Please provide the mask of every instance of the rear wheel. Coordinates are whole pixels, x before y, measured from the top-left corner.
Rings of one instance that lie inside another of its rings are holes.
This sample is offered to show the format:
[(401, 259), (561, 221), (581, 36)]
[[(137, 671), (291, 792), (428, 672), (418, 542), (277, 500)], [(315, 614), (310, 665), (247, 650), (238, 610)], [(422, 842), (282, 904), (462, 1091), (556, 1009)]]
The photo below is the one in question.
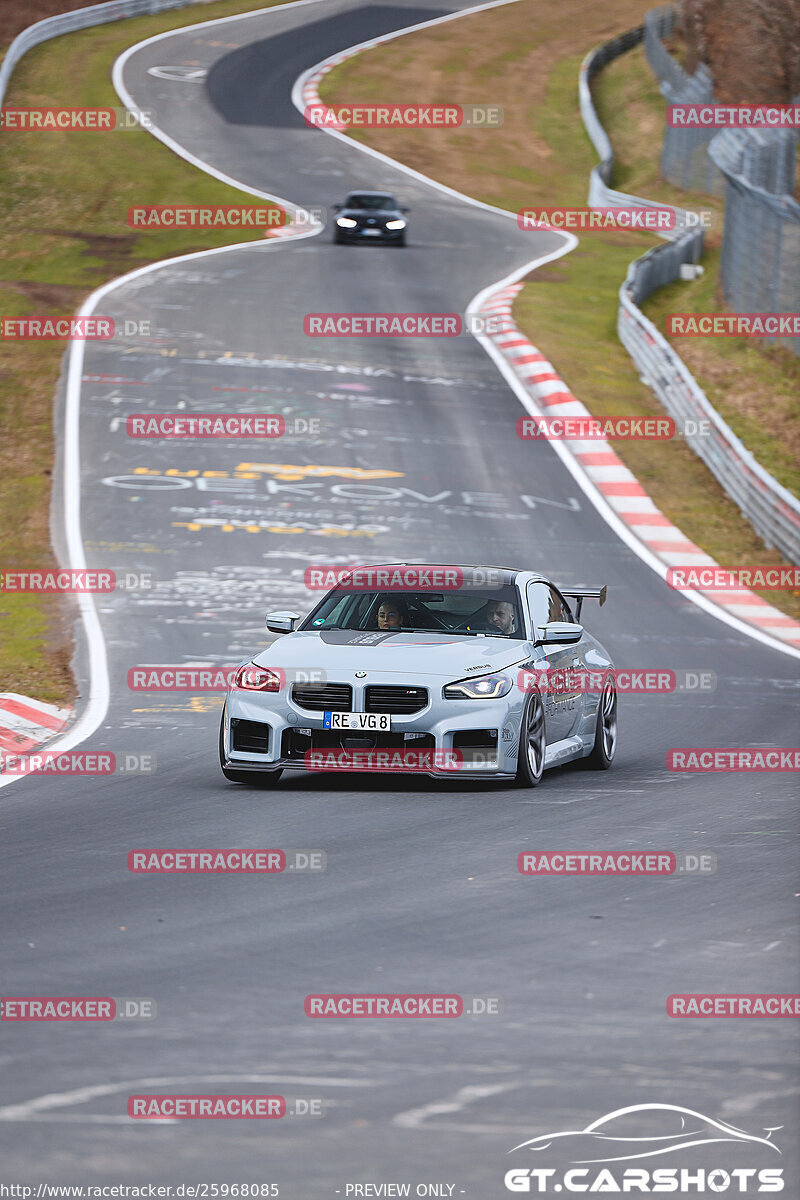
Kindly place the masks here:
[(282, 769), (259, 771), (247, 771), (232, 769), (226, 766), (224, 737), (225, 717), (226, 713), (223, 707), (219, 733), (219, 747), (220, 767), (225, 778), (230, 782), (242, 784), (252, 784), (269, 787), (277, 784), (282, 774)]
[(532, 692), (527, 701), (521, 723), (516, 781), (519, 786), (534, 787), (538, 785), (543, 775), (546, 749), (545, 719), (544, 708), (541, 696), (538, 692)]
[(613, 677), (609, 674), (605, 679), (598, 706), (594, 746), (586, 761), (586, 766), (591, 769), (608, 770), (615, 757), (617, 742), (617, 695)]

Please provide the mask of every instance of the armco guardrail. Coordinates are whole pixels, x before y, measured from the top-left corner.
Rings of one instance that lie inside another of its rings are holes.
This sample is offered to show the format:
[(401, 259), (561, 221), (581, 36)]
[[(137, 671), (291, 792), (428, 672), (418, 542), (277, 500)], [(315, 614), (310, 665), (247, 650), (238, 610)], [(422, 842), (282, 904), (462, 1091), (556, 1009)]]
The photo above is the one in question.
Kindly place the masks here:
[[(644, 35), (644, 26), (640, 26), (598, 47), (586, 57), (581, 67), (579, 79), (579, 101), (584, 124), (600, 158), (600, 163), (591, 170), (589, 192), (589, 205), (600, 207), (665, 207), (661, 204), (614, 190), (610, 187), (614, 166), (613, 148), (596, 114), (591, 95), (591, 82), (594, 76), (609, 62), (642, 42)], [(674, 230), (660, 232), (659, 236), (672, 240), (686, 230), (685, 218), (681, 209), (675, 209), (678, 219)]]
[(125, 18), (151, 14), (204, 2), (204, 0), (111, 0), (107, 3), (103, 3), (46, 18), (27, 27), (11, 43), (0, 66), (0, 104), (2, 104), (8, 84), (15, 66), (26, 52), (38, 44), (65, 33)]
[[(800, 503), (763, 470), (718, 415), (675, 352), (636, 305), (657, 286), (677, 278), (682, 263), (698, 261), (702, 247), (702, 231), (687, 232), (679, 223), (678, 229), (664, 233), (671, 244), (659, 247), (632, 263), (627, 278), (620, 291), (618, 334), (642, 373), (672, 416), (679, 420), (688, 415), (712, 420), (712, 437), (687, 437), (687, 442), (706, 463), (768, 545), (775, 545), (793, 562), (800, 562)], [(616, 191), (609, 186), (613, 171), (613, 150), (591, 102), (590, 80), (602, 67), (643, 40), (646, 27), (641, 26), (597, 48), (585, 59), (580, 72), (579, 91), (582, 119), (602, 161), (591, 174), (589, 205), (654, 207), (658, 203)], [(1, 105), (13, 70), (28, 49), (61, 34), (120, 19), (191, 6), (204, 0), (111, 0), (105, 3), (48, 18), (27, 27), (10, 45), (0, 68), (0, 101)]]
[[(579, 97), (582, 119), (601, 161), (590, 173), (589, 204), (593, 206), (655, 208), (674, 207), (614, 190), (610, 185), (614, 167), (613, 149), (606, 133), (598, 119), (591, 96), (591, 82), (594, 77), (606, 64), (643, 41), (645, 28), (641, 26), (600, 46), (586, 57), (581, 67), (579, 78)], [(675, 207), (676, 223), (672, 230), (659, 232), (659, 236), (671, 241), (679, 238), (688, 231), (691, 220), (683, 209)], [(698, 257), (702, 247), (702, 235), (698, 240)]]
[(677, 13), (672, 4), (649, 10), (645, 16), (644, 29), (644, 49), (651, 69), (662, 85), (666, 85), (675, 92), (680, 92), (686, 85), (690, 78), (675, 58), (668, 51), (663, 41), (674, 32), (677, 21)]
[(678, 422), (693, 421), (695, 430), (701, 421), (708, 423), (709, 435), (685, 438), (691, 447), (702, 459), (766, 544), (777, 548), (793, 563), (800, 563), (800, 506), (797, 499), (764, 470), (715, 410), (679, 356), (637, 306), (633, 298), (638, 267), (643, 260), (636, 260), (621, 290), (618, 329), (620, 339), (634, 360), (644, 381), (655, 391), (668, 413)]
[[(798, 137), (796, 130), (725, 129), (715, 135), (710, 144), (709, 155), (718, 166), (725, 180), (725, 218), (721, 262), (721, 279), (726, 305), (735, 312), (796, 312), (800, 306), (800, 205), (793, 196)], [(784, 347), (800, 356), (800, 337), (778, 339)]]
[[(693, 75), (688, 75), (667, 49), (663, 40), (673, 33), (677, 19), (676, 10), (670, 5), (648, 11), (645, 17), (644, 49), (650, 67), (659, 81), (661, 91), (668, 104), (713, 104), (713, 78), (704, 63), (699, 64)], [(679, 187), (707, 192), (721, 196), (724, 190), (724, 181), (714, 162), (708, 156), (709, 144), (716, 130), (703, 128), (695, 129), (665, 126), (661, 157), (661, 173), (664, 179)]]
[[(768, 546), (778, 548), (792, 563), (800, 563), (800, 502), (765, 471), (717, 413), (676, 352), (637, 306), (655, 289), (678, 278), (683, 263), (696, 263), (702, 252), (703, 230), (687, 231), (685, 227), (661, 234), (670, 243), (656, 247), (631, 264), (619, 294), (618, 334), (644, 379), (676, 422), (687, 420), (710, 422), (710, 434), (686, 434), (685, 441), (704, 462)], [(610, 186), (613, 170), (613, 149), (594, 109), (590, 88), (591, 79), (602, 67), (643, 40), (643, 26), (598, 47), (582, 63), (579, 82), (580, 107), (586, 129), (602, 161), (591, 174), (589, 202), (592, 206), (614, 205), (653, 206), (654, 202), (614, 191)]]
[[(665, 125), (660, 171), (664, 179), (680, 187), (710, 192), (725, 198), (725, 218), (720, 275), (726, 303), (732, 311), (795, 312), (800, 304), (800, 206), (794, 197), (798, 134), (794, 129), (730, 129), (673, 127)], [(675, 28), (676, 12), (670, 5), (646, 13), (644, 45), (649, 64), (659, 80), (662, 93), (669, 104), (714, 105), (713, 77), (702, 62), (691, 77), (668, 52), (663, 40)], [(800, 356), (800, 338), (780, 338), (781, 345)], [(800, 104), (800, 95), (791, 102)]]

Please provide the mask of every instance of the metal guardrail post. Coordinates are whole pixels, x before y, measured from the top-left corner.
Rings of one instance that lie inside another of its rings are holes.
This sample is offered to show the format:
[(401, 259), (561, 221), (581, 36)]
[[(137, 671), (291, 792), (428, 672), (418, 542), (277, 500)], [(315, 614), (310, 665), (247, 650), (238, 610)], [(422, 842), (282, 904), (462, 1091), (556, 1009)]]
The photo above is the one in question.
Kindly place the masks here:
[[(631, 263), (619, 293), (618, 334), (644, 379), (676, 422), (709, 422), (709, 436), (685, 435), (686, 444), (702, 459), (768, 547), (777, 547), (792, 563), (800, 563), (800, 502), (762, 467), (716, 411), (679, 356), (638, 306), (653, 290), (678, 278), (682, 263), (696, 263), (702, 251), (703, 231), (686, 232), (685, 228), (662, 234), (670, 239), (667, 245), (657, 246)], [(652, 201), (614, 191), (610, 186), (613, 169), (613, 149), (607, 134), (600, 123), (592, 101), (590, 81), (602, 66), (648, 37), (646, 24), (597, 48), (583, 61), (579, 81), (579, 101), (584, 124), (602, 162), (591, 172), (589, 204), (595, 206), (653, 206)], [(746, 184), (740, 175), (733, 174), (717, 159), (717, 166), (738, 187)], [(729, 165), (739, 166), (743, 155), (736, 156), (737, 146), (728, 146)], [(659, 29), (669, 20), (664, 10), (658, 10)], [(724, 239), (729, 242), (732, 231), (726, 220)], [(672, 78), (679, 82), (680, 67), (676, 63)], [(660, 62), (658, 50), (651, 45), (650, 53)], [(795, 278), (800, 280), (800, 261)], [(800, 255), (800, 235), (796, 243)]]
[(13, 70), (25, 53), (33, 47), (62, 34), (129, 17), (152, 14), (170, 9), (186, 7), (204, 0), (111, 0), (103, 3), (46, 18), (27, 27), (10, 43), (0, 67), (0, 105), (2, 105)]

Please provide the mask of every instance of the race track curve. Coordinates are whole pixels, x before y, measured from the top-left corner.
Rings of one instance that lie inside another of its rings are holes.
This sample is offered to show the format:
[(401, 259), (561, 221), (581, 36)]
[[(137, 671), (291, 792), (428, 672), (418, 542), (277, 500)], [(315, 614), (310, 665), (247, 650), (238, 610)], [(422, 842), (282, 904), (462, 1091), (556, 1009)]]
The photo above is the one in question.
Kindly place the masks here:
[[(408, 248), (333, 247), (329, 231), (300, 241), (268, 241), (151, 270), (111, 290), (101, 307), (118, 320), (150, 320), (158, 334), (87, 345), (80, 413), (82, 529), (89, 565), (155, 573), (155, 589), (98, 598), (111, 682), (110, 709), (86, 747), (156, 754), (157, 772), (104, 779), (25, 779), (1, 791), (3, 994), (154, 997), (159, 1013), (151, 1023), (4, 1025), (0, 1042), (0, 1135), (8, 1178), (72, 1182), (274, 1181), (288, 1200), (334, 1196), (353, 1180), (447, 1181), (477, 1200), (499, 1200), (512, 1146), (551, 1129), (577, 1129), (612, 1109), (648, 1100), (684, 1105), (756, 1132), (777, 1125), (787, 1175), (798, 1140), (791, 1066), (798, 1047), (792, 1021), (674, 1021), (665, 1016), (666, 996), (676, 992), (797, 992), (795, 889), (796, 784), (792, 775), (670, 774), (665, 757), (672, 746), (789, 746), (796, 742), (797, 662), (732, 630), (669, 589), (603, 522), (549, 446), (516, 439), (519, 402), (474, 338), (336, 340), (304, 336), (306, 312), (463, 312), (477, 292), (532, 259), (559, 251), (558, 235), (523, 233), (509, 217), (465, 203), (306, 126), (290, 100), (299, 73), (352, 43), (461, 8), (321, 0), (172, 34), (135, 50), (124, 64), (124, 87), (185, 150), (253, 189), (328, 209), (352, 187), (390, 188), (412, 209)], [(545, 570), (564, 585), (608, 583), (608, 604), (584, 607), (584, 619), (621, 666), (708, 669), (718, 676), (713, 693), (622, 697), (620, 755), (610, 774), (554, 769), (536, 791), (391, 779), (286, 776), (275, 793), (225, 783), (216, 763), (220, 695), (131, 692), (126, 673), (135, 664), (232, 664), (266, 644), (265, 610), (311, 603), (302, 576), (308, 562), (363, 561), (485, 562)], [(708, 878), (531, 880), (516, 873), (517, 852), (531, 848), (702, 850), (718, 855), (718, 871)], [(328, 1100), (324, 1121), (130, 1123), (127, 1096), (141, 1091), (226, 1092), (252, 1089)], [(132, 876), (125, 855), (137, 846), (256, 846), (324, 849), (328, 870), (319, 876)], [(321, 434), (282, 439), (277, 450), (246, 442), (133, 442), (124, 431), (128, 412), (277, 412), (320, 420)], [(302, 1008), (307, 992), (442, 991), (502, 999), (502, 1016), (446, 1021), (309, 1021)], [(206, 78), (180, 82), (149, 73), (164, 64), (205, 68)], [(131, 203), (148, 203), (147, 180), (131, 180)], [(347, 477), (351, 467), (392, 473), (367, 482)], [(324, 478), (274, 467), (334, 467)]]

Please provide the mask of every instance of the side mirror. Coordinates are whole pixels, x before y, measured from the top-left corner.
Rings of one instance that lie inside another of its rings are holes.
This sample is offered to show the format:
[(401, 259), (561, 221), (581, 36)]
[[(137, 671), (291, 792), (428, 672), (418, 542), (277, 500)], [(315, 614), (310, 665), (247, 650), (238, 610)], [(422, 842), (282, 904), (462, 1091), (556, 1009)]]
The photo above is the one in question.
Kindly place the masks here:
[(287, 611), (277, 611), (266, 614), (266, 626), (269, 632), (284, 634), (293, 633), (296, 623), (301, 619), (299, 614)]
[(551, 622), (540, 627), (541, 636), (538, 640), (543, 643), (566, 644), (574, 644), (580, 641), (584, 631), (582, 625), (569, 622)]
[(403, 213), (408, 213), (412, 210), (407, 206), (399, 206), (399, 211)]
[(339, 203), (332, 205), (333, 210), (336, 211), (340, 211), (343, 207), (343, 205)]

